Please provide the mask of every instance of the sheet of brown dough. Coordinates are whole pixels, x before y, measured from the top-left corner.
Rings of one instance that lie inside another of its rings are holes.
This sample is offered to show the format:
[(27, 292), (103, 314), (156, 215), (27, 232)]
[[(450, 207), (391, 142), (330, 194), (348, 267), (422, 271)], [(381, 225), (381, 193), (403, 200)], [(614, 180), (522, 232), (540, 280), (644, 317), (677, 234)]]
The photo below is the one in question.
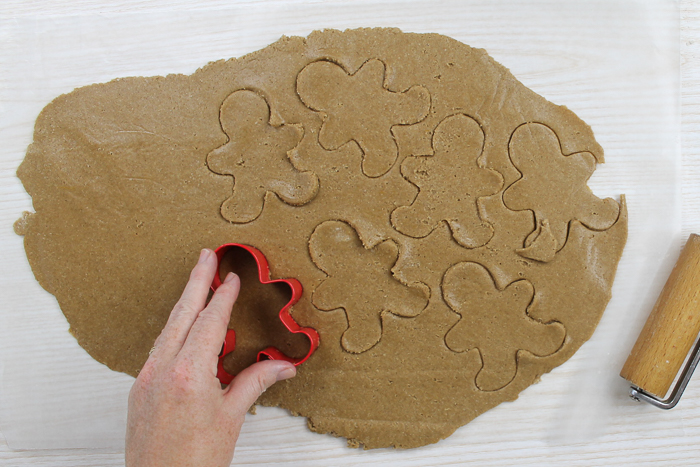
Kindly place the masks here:
[[(34, 140), (18, 173), (37, 210), (18, 224), (34, 274), (43, 287), (56, 296), (78, 342), (97, 360), (118, 371), (137, 375), (180, 293), (201, 248), (232, 242), (254, 245), (269, 258), (272, 278), (296, 277), (304, 286), (304, 295), (291, 311), (298, 324), (318, 329), (322, 345), (291, 380), (276, 385), (261, 397), (260, 404), (283, 407), (308, 419), (311, 430), (346, 437), (350, 446), (411, 448), (438, 441), (490, 408), (513, 399), (542, 374), (563, 363), (590, 337), (605, 308), (628, 230), (625, 203), (597, 200), (584, 184), (596, 162), (603, 162), (603, 152), (588, 126), (565, 107), (554, 105), (525, 87), (484, 52), (437, 34), (405, 34), (394, 28), (314, 32), (307, 38), (286, 38), (245, 57), (210, 63), (192, 75), (122, 79), (81, 88), (50, 103), (37, 118)], [(538, 162), (584, 153), (583, 173), (563, 170), (564, 182), (577, 183), (577, 196), (612, 209), (595, 213), (539, 203), (545, 199), (559, 199), (526, 187), (536, 177), (521, 155), (549, 148), (558, 139), (558, 152), (531, 160)], [(250, 286), (273, 303), (259, 313), (255, 306), (237, 307), (231, 325), (247, 347), (226, 361), (229, 371), (254, 358), (254, 349), (272, 343), (298, 357), (306, 352), (305, 338), (277, 328), (263, 332), (260, 323), (274, 318), (276, 302), (285, 300), (273, 289)], [(516, 307), (495, 340), (481, 345), (459, 332), (471, 318), (464, 293), (455, 293), (461, 281), (473, 282), (470, 301), (484, 292), (484, 306)], [(340, 275), (327, 259), (341, 251), (359, 255), (353, 265), (367, 264), (376, 280), (371, 294), (352, 283), (352, 297), (342, 295), (342, 280), (362, 280), (362, 270)], [(364, 315), (376, 321), (366, 328), (375, 335), (342, 345), (351, 323)], [(465, 152), (452, 173), (441, 164), (445, 156), (458, 157), (450, 148)], [(529, 196), (504, 205), (504, 194), (520, 190)], [(342, 89), (314, 82), (327, 76), (348, 85)], [(521, 135), (509, 146), (513, 133), (531, 126), (535, 131)], [(313, 300), (315, 290), (332, 287), (330, 295)], [(315, 231), (326, 235), (310, 246)], [(249, 114), (236, 116), (236, 109), (251, 109)], [(403, 308), (396, 303), (402, 297), (410, 297)], [(367, 304), (368, 314), (352, 308)], [(538, 206), (520, 202), (532, 198)]]

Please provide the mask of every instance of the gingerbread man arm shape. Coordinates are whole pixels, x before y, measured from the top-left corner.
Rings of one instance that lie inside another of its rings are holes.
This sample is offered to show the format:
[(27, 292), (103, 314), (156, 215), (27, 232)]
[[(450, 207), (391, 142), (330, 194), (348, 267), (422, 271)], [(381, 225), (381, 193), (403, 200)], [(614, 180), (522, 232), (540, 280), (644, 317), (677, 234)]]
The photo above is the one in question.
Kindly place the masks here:
[(257, 93), (249, 90), (239, 90), (228, 96), (224, 101), (220, 110), (220, 120), (222, 128), (229, 138), (227, 143), (211, 152), (207, 158), (208, 167), (217, 174), (234, 176), (233, 195), (222, 203), (221, 216), (233, 223), (247, 223), (256, 219), (263, 210), (265, 193), (269, 191), (274, 193), (285, 203), (296, 206), (303, 205), (309, 202), (316, 196), (319, 186), (318, 178), (314, 173), (298, 171), (292, 164), (287, 154), (301, 141), (302, 131), (295, 126), (283, 125), (276, 127), (270, 124), (270, 108), (266, 100)]
[(324, 149), (334, 150), (354, 139), (364, 153), (362, 167), (364, 174), (370, 177), (378, 177), (388, 172), (394, 165), (398, 156), (398, 147), (391, 129), (396, 125), (408, 125), (418, 123), (426, 117), (430, 108), (430, 94), (423, 86), (413, 86), (402, 92), (389, 91), (385, 84), (385, 65), (382, 61), (374, 59), (365, 62), (356, 73), (350, 74), (333, 62), (322, 60), (307, 65), (297, 76), (297, 93), (304, 104), (310, 109), (325, 114), (319, 137), (319, 143)]

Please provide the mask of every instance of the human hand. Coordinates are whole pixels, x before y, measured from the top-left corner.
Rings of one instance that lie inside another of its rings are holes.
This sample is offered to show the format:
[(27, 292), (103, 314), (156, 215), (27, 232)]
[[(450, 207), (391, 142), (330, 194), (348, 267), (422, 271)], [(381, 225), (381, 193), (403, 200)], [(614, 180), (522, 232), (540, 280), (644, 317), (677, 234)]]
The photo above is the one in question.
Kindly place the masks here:
[(239, 373), (224, 390), (216, 377), (218, 358), (230, 318), (231, 310), (240, 290), (240, 279), (230, 272), (207, 306), (206, 301), (210, 286), (217, 271), (217, 262), (214, 252), (205, 248), (201, 254), (182, 296), (174, 308), (147, 361), (136, 379), (129, 396), (126, 442), (126, 465), (131, 467), (152, 466), (229, 466), (246, 412), (264, 391), (277, 381), (293, 377), (297, 372), (290, 362), (269, 360), (256, 363)]

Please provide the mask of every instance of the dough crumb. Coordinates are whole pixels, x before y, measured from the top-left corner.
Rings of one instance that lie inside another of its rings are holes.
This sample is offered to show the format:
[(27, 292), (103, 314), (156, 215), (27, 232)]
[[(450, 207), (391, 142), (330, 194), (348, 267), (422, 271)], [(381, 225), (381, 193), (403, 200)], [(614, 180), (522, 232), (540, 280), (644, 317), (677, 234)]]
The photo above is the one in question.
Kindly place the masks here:
[(13, 228), (15, 233), (20, 236), (24, 236), (28, 232), (29, 226), (30, 221), (31, 223), (31, 217), (36, 214), (28, 211), (24, 211), (19, 219), (14, 223)]

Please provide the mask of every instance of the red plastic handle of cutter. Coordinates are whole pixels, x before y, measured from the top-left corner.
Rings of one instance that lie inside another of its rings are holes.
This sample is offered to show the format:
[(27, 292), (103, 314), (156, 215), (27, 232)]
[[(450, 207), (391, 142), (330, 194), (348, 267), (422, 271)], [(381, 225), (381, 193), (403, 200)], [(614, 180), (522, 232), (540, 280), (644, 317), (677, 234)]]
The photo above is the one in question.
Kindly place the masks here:
[[(305, 362), (317, 350), (320, 340), (319, 335), (315, 329), (308, 327), (301, 327), (291, 316), (290, 309), (302, 296), (303, 288), (300, 282), (294, 278), (270, 280), (270, 274), (269, 265), (264, 254), (252, 246), (234, 243), (223, 244), (215, 250), (217, 258), (217, 264), (220, 264), (224, 256), (233, 248), (242, 248), (253, 256), (258, 266), (259, 279), (262, 284), (283, 283), (288, 284), (292, 291), (292, 296), (290, 300), (279, 312), (279, 318), (288, 330), (293, 333), (301, 333), (307, 336), (310, 342), (309, 352), (303, 358), (291, 358), (275, 347), (268, 347), (258, 352), (257, 361), (267, 359), (288, 361), (297, 366)], [(235, 331), (230, 328), (227, 332), (222, 351), (219, 357), (217, 377), (224, 384), (229, 384), (235, 376), (226, 372), (223, 367), (223, 358), (235, 349)], [(211, 287), (214, 292), (222, 284), (217, 265), (217, 271)]]

